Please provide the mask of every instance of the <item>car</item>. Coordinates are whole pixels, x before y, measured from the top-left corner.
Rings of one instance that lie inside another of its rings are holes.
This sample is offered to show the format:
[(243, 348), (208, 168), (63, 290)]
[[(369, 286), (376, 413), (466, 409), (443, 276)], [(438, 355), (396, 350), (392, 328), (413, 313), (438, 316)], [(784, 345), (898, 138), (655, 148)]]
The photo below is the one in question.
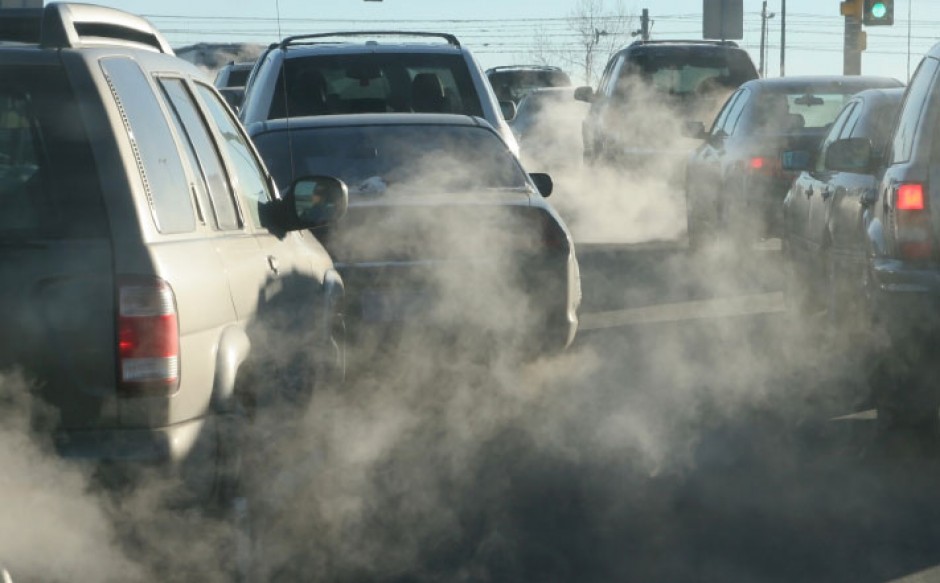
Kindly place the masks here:
[(588, 109), (587, 104), (573, 99), (573, 87), (544, 87), (532, 90), (520, 101), (516, 116), (508, 122), (520, 145), (522, 161), (526, 167), (543, 170), (575, 167), (580, 163), (579, 145), (578, 140), (580, 125)]
[(855, 314), (863, 323), (863, 333), (853, 347), (863, 357), (880, 423), (889, 428), (928, 428), (935, 433), (939, 422), (940, 388), (938, 384), (937, 333), (940, 328), (940, 252), (937, 223), (940, 195), (940, 182), (937, 178), (940, 111), (940, 44), (936, 44), (923, 58), (912, 77), (905, 92), (896, 122), (888, 136), (883, 159), (876, 158), (876, 144), (863, 137), (845, 137), (830, 144), (830, 159), (838, 158), (836, 166), (842, 171), (875, 174), (874, 188), (861, 194), (858, 202), (864, 207), (860, 232), (866, 253), (860, 268), (849, 280), (855, 284), (838, 299), (857, 307)]
[(724, 238), (746, 248), (760, 238), (777, 237), (782, 233), (783, 201), (797, 173), (781, 168), (781, 153), (787, 150), (815, 150), (843, 106), (854, 94), (866, 89), (900, 87), (903, 83), (893, 78), (857, 76), (795, 76), (782, 78), (752, 80), (744, 84), (727, 100), (709, 131), (699, 122), (688, 123), (688, 134), (702, 141), (690, 156), (686, 168), (685, 185), (689, 243), (694, 248)]
[(231, 61), (218, 70), (214, 80), (215, 86), (233, 109), (237, 110), (240, 106), (244, 96), (244, 88), (254, 65), (254, 61), (241, 62)]
[[(33, 390), (34, 409), (49, 412), (35, 427), (52, 442), (58, 455), (86, 467), (105, 484), (138, 485), (146, 468), (160, 468), (199, 504), (226, 501), (242, 455), (239, 436), (248, 428), (249, 403), (290, 403), (299, 409), (312, 388), (339, 381), (343, 372), (342, 281), (325, 249), (307, 232), (341, 215), (345, 193), (338, 181), (302, 176), (281, 196), (244, 130), (200, 68), (176, 57), (164, 37), (147, 20), (118, 10), (87, 4), (51, 3), (32, 13), (34, 38), (0, 45), (0, 203), (0, 374), (20, 373)], [(325, 192), (316, 221), (299, 212), (313, 205), (306, 192), (315, 187)], [(276, 382), (292, 374), (290, 385)]]
[(590, 110), (582, 125), (583, 157), (585, 163), (611, 165), (617, 168), (645, 171), (660, 168), (662, 158), (684, 162), (687, 149), (681, 142), (681, 120), (703, 120), (706, 125), (728, 95), (743, 83), (758, 77), (757, 71), (747, 52), (731, 41), (659, 40), (655, 41), (636, 41), (613, 54), (608, 61), (596, 90), (588, 86), (576, 88), (576, 98), (591, 104)]
[(514, 117), (514, 105), (510, 102), (499, 102), (472, 53), (454, 35), (443, 33), (407, 32), (336, 32), (291, 36), (268, 49), (261, 57), (249, 80), (240, 116), (245, 124), (294, 116), (397, 112), (436, 113), (453, 113), (477, 116), (487, 120), (500, 134), (514, 152), (518, 152), (518, 145), (505, 120)]
[[(849, 291), (860, 278), (868, 249), (861, 228), (865, 207), (861, 202), (872, 197), (875, 191), (875, 175), (880, 169), (890, 133), (896, 120), (904, 92), (903, 88), (865, 90), (855, 95), (843, 107), (816, 151), (801, 150), (785, 152), (782, 161), (783, 170), (800, 172), (784, 200), (784, 248), (791, 265), (789, 281), (792, 293), (796, 294), (794, 306), (806, 311), (826, 310), (833, 324), (854, 317), (857, 307), (846, 300)], [(861, 142), (871, 145), (872, 158), (863, 167), (844, 167), (846, 156), (854, 153), (846, 150)]]
[(555, 87), (571, 87), (572, 83), (567, 73), (557, 66), (533, 65), (511, 65), (494, 67), (486, 70), (486, 75), (500, 101), (511, 101), (518, 106), (521, 100), (533, 89)]
[(296, 173), (334, 176), (349, 186), (350, 197), (348, 214), (321, 235), (347, 286), (347, 321), (351, 338), (414, 324), (434, 330), (437, 325), (464, 338), (478, 338), (470, 330), (494, 335), (532, 355), (564, 349), (574, 340), (581, 296), (579, 271), (573, 241), (562, 219), (544, 199), (552, 190), (551, 178), (543, 174), (528, 175), (495, 129), (480, 118), (450, 114), (388, 114), (318, 116), (264, 121), (248, 126), (252, 137), (279, 184), (289, 184)]

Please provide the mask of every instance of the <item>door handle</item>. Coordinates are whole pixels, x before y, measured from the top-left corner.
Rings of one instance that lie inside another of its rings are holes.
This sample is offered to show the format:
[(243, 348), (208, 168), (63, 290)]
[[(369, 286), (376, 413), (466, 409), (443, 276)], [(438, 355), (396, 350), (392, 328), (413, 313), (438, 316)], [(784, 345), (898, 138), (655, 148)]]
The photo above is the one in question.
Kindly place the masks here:
[(270, 270), (276, 275), (279, 273), (279, 264), (277, 258), (272, 255), (268, 255), (267, 259)]

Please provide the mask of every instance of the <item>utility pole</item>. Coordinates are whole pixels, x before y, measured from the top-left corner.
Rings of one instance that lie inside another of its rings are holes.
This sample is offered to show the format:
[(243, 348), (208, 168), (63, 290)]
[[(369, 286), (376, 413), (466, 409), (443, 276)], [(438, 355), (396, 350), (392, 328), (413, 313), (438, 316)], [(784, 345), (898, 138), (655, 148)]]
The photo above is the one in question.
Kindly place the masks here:
[(650, 41), (650, 28), (649, 9), (643, 8), (641, 15), (641, 30), (640, 28), (641, 39), (644, 41)]
[(761, 15), (761, 37), (760, 44), (759, 67), (759, 75), (763, 78), (766, 72), (765, 68), (766, 58), (766, 51), (768, 27), (768, 21), (776, 15), (773, 12), (767, 13), (767, 0), (764, 0), (763, 3)]
[(862, 31), (862, 25), (866, 2), (862, 0), (846, 0), (840, 3), (840, 14), (844, 16), (843, 75), (861, 75), (861, 56), (866, 44), (866, 33)]
[(779, 73), (780, 77), (785, 77), (785, 60), (786, 38), (786, 0), (781, 0), (781, 35), (780, 58), (780, 68)]

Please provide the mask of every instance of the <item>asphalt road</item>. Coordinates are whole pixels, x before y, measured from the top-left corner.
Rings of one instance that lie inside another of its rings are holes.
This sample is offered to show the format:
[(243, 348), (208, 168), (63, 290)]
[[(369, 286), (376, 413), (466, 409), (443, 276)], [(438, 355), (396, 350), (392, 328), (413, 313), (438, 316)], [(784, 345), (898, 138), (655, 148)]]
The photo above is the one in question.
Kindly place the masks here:
[(291, 497), (289, 515), (272, 520), (268, 548), (280, 551), (273, 581), (536, 581), (541, 582), (688, 581), (940, 581), (940, 460), (937, 436), (884, 432), (866, 405), (856, 361), (826, 348), (812, 320), (796, 319), (784, 309), (779, 244), (693, 255), (679, 241), (627, 247), (592, 247), (580, 252), (585, 299), (581, 334), (569, 353), (517, 368), (497, 362), (469, 363), (443, 358), (427, 371), (380, 375), (349, 390), (347, 407), (314, 425), (334, 424), (332, 431), (314, 433), (316, 468)]

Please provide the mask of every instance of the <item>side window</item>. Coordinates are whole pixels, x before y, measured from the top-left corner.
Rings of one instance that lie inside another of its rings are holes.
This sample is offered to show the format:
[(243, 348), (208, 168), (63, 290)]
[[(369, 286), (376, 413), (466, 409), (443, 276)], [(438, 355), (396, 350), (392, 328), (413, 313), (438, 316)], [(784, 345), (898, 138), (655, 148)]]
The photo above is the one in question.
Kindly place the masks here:
[(892, 143), (892, 162), (896, 163), (906, 161), (910, 159), (917, 128), (922, 113), (925, 108), (926, 103), (935, 75), (939, 63), (934, 59), (927, 57), (922, 62), (915, 73), (905, 96), (897, 126)]
[(159, 83), (172, 107), (182, 139), (186, 141), (187, 149), (194, 167), (194, 173), (202, 179), (196, 187), (202, 205), (206, 211), (211, 210), (215, 225), (222, 230), (238, 230), (241, 226), (230, 186), (219, 153), (206, 125), (195, 104), (193, 98), (182, 79), (176, 78), (160, 78)]
[(839, 135), (839, 139), (842, 139), (851, 137), (856, 128), (860, 119), (861, 119), (864, 108), (862, 104), (858, 102), (852, 109), (851, 113), (846, 119), (844, 126), (843, 126)]
[(750, 91), (747, 89), (742, 89), (740, 98), (736, 102), (733, 107), (729, 112), (725, 126), (725, 131), (728, 135), (732, 135), (742, 117), (743, 110), (747, 105), (750, 100)]
[(137, 164), (158, 230), (163, 233), (181, 233), (194, 231), (196, 223), (190, 191), (190, 186), (170, 127), (158, 100), (145, 74), (133, 60), (121, 57), (103, 58), (100, 63), (109, 83), (115, 101), (122, 114), (126, 130), (137, 160)]
[(844, 130), (850, 118), (858, 119), (856, 114), (860, 112), (861, 108), (857, 102), (854, 102), (842, 110), (832, 124), (829, 131), (824, 139), (820, 144), (815, 162), (815, 172), (826, 172), (825, 161), (826, 152), (830, 144), (841, 137)]
[(715, 134), (718, 129), (723, 127), (726, 122), (729, 113), (734, 107), (737, 100), (742, 94), (743, 90), (737, 90), (727, 101), (713, 123), (710, 133)]
[(261, 227), (259, 206), (271, 200), (272, 194), (269, 189), (264, 170), (238, 124), (231, 116), (228, 109), (220, 100), (211, 88), (197, 83), (197, 90), (218, 127), (223, 139), (222, 145), (237, 180), (237, 190), (243, 198), (250, 219), (256, 227)]
[(621, 54), (610, 62), (602, 77), (598, 87), (598, 92), (610, 97), (613, 92), (615, 81), (618, 77), (620, 69), (625, 59), (624, 55)]

